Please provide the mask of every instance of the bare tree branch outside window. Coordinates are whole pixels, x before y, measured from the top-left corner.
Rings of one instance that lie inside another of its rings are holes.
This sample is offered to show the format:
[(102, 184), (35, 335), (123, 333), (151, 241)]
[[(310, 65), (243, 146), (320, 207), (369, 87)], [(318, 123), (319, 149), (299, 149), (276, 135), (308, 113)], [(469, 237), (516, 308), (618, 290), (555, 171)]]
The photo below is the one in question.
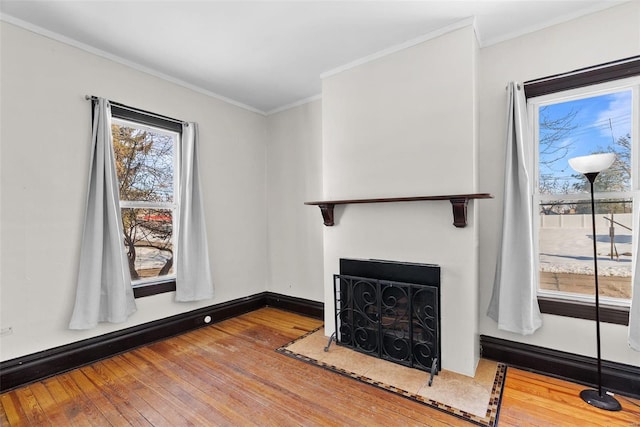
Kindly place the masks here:
[(173, 274), (173, 210), (169, 208), (174, 200), (174, 161), (175, 139), (170, 135), (145, 129), (113, 123), (112, 127), (113, 141), (122, 210), (124, 238), (132, 280)]

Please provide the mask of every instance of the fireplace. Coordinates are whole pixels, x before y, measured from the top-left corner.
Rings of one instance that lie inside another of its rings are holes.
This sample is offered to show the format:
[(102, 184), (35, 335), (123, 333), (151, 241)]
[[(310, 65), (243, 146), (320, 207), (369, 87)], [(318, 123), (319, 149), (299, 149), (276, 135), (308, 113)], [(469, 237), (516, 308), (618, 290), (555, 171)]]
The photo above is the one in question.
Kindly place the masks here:
[(340, 274), (334, 275), (334, 287), (336, 331), (333, 337), (338, 345), (349, 347), (357, 351), (392, 362), (426, 371), (431, 373), (430, 386), (434, 375), (440, 370), (440, 267), (435, 265), (376, 260), (340, 259)]

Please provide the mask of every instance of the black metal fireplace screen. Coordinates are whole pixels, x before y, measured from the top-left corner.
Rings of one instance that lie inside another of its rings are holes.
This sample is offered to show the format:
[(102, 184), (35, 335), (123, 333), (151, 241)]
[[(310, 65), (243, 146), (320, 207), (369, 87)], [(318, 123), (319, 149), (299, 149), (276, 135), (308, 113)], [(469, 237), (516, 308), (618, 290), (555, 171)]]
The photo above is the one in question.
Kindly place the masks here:
[(339, 274), (334, 276), (336, 342), (340, 345), (350, 347), (357, 351), (399, 364), (423, 370), (431, 373), (429, 386), (440, 368), (439, 286), (416, 284)]

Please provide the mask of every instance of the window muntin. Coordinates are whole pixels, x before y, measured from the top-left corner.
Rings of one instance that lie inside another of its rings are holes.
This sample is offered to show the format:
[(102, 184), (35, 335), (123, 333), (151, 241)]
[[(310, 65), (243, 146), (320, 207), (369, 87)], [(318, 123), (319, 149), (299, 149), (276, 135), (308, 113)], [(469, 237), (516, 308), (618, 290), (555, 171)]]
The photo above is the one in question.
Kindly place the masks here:
[(637, 158), (638, 154), (638, 77), (595, 86), (591, 86), (529, 99), (534, 135), (533, 159), (536, 173), (534, 214), (539, 216), (536, 231), (538, 247), (540, 280), (538, 292), (540, 296), (587, 302), (594, 300), (593, 273), (593, 250), (590, 197), (586, 179), (572, 170), (567, 163), (568, 158), (599, 152), (615, 151), (617, 159), (610, 169), (601, 173), (595, 183), (596, 215), (596, 237), (598, 256), (599, 284), (602, 302), (616, 305), (629, 305), (631, 296), (631, 272), (633, 245), (632, 236), (633, 200), (638, 198)]
[(133, 286), (140, 286), (175, 279), (174, 256), (175, 252), (174, 243), (176, 227), (178, 194), (177, 149), (180, 133), (133, 121), (114, 117), (112, 121), (112, 131), (117, 173), (119, 183), (120, 203), (123, 225), (123, 242), (127, 254)]

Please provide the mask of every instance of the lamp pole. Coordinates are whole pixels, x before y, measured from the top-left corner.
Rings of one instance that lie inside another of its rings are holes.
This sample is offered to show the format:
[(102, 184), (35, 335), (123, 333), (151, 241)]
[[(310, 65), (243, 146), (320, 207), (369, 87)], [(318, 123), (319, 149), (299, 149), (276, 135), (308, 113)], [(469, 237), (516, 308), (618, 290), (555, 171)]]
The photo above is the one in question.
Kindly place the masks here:
[(569, 163), (574, 170), (583, 174), (588, 180), (590, 184), (592, 227), (593, 253), (594, 265), (595, 295), (595, 310), (596, 330), (597, 352), (597, 378), (598, 390), (587, 389), (580, 392), (580, 397), (587, 403), (600, 409), (611, 411), (619, 411), (622, 409), (620, 403), (612, 396), (603, 391), (602, 382), (602, 373), (600, 327), (599, 287), (598, 280), (597, 255), (595, 211), (594, 182), (599, 173), (611, 166), (615, 159), (615, 155), (611, 153), (606, 153), (569, 159)]
[(591, 202), (592, 222), (592, 232), (594, 267), (595, 291), (595, 304), (596, 330), (597, 352), (597, 370), (598, 392), (599, 397), (603, 397), (602, 384), (601, 353), (600, 325), (599, 294), (598, 272), (597, 261), (596, 227), (595, 220), (594, 182), (599, 173), (600, 172), (593, 172), (584, 174), (590, 183)]

